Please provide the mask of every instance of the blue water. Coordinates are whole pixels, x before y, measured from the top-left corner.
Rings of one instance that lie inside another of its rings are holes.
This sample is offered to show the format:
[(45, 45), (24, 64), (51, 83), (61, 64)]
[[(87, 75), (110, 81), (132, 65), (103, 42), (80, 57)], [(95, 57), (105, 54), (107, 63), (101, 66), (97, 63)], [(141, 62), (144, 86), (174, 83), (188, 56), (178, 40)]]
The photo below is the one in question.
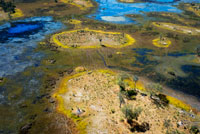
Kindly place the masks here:
[(182, 52), (172, 52), (174, 53), (169, 53), (167, 54), (168, 56), (177, 57), (185, 56), (190, 55), (195, 55), (195, 53), (188, 53), (184, 52), (186, 53)]
[(33, 51), (36, 47), (38, 42), (44, 39), (46, 35), (53, 33), (63, 28), (64, 27), (62, 23), (60, 22), (53, 21), (52, 17), (33, 17), (31, 18), (26, 18), (28, 19), (14, 21), (0, 26), (0, 77), (5, 77), (8, 75), (14, 75), (15, 73), (23, 71), (26, 67), (34, 65), (35, 67), (39, 66), (41, 58), (45, 55), (42, 53), (37, 53)]
[(126, 24), (137, 23), (137, 22), (125, 16), (125, 15), (130, 14), (139, 14), (144, 16), (145, 18), (145, 13), (148, 12), (167, 12), (180, 13), (183, 11), (174, 6), (178, 5), (179, 2), (189, 2), (187, 3), (196, 2), (200, 2), (199, 0), (182, 0), (178, 1), (174, 0), (146, 0), (146, 2), (140, 3), (125, 3), (117, 2), (117, 0), (95, 0), (99, 5), (97, 10), (94, 14), (88, 15), (88, 17), (93, 19), (101, 21), (114, 23), (121, 24)]
[(135, 49), (131, 49), (138, 55), (135, 56), (136, 60), (133, 64), (132, 62), (132, 66), (137, 67), (142, 67), (140, 68), (145, 67), (148, 65), (155, 65), (159, 63), (156, 61), (150, 60), (148, 57), (150, 54), (152, 57), (154, 50), (145, 48), (133, 48)]
[(135, 49), (131, 49), (141, 56), (144, 56), (153, 52), (155, 50), (144, 48), (133, 48)]
[(8, 33), (11, 34), (16, 34), (30, 31), (35, 30), (43, 27), (41, 26), (43, 25), (35, 24), (19, 24), (15, 26), (8, 29)]

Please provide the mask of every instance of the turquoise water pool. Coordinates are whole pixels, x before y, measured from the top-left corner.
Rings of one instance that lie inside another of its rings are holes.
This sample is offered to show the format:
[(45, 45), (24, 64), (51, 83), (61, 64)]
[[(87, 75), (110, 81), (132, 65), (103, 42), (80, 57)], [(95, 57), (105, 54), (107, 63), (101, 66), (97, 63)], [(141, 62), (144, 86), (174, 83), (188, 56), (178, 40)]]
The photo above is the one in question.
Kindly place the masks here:
[(194, 2), (200, 2), (200, 1), (196, 0), (182, 0), (178, 1), (174, 0), (145, 0), (145, 2), (139, 3), (123, 3), (119, 2), (116, 0), (95, 0), (99, 5), (98, 4), (98, 8), (94, 14), (88, 15), (88, 17), (93, 19), (101, 21), (114, 23), (121, 24), (126, 24), (137, 23), (137, 22), (127, 17), (126, 16), (126, 15), (131, 14), (139, 14), (145, 17), (145, 13), (150, 12), (166, 12), (181, 13), (182, 11), (175, 6), (181, 2), (185, 2), (189, 3)]

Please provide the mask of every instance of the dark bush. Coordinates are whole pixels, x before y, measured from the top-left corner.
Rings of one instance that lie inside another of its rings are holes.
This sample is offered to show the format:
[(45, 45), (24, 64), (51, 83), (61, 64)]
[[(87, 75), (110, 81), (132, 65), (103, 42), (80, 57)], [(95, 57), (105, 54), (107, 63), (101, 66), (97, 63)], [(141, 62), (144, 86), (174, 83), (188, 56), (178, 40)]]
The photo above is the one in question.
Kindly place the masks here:
[(159, 94), (157, 95), (161, 101), (162, 105), (167, 106), (169, 104), (169, 100), (165, 97), (167, 96), (163, 94)]
[(132, 100), (136, 99), (135, 96), (137, 95), (137, 91), (135, 90), (126, 90), (128, 91), (124, 91), (126, 92), (124, 93), (127, 99)]
[(194, 134), (199, 134), (200, 132), (197, 126), (192, 126), (190, 129), (191, 133)]
[(145, 132), (149, 130), (150, 128), (150, 127), (149, 123), (145, 122), (144, 121), (141, 125), (135, 121), (131, 120), (127, 120), (127, 121), (131, 127), (130, 131), (131, 129), (131, 132), (136, 132), (134, 131), (141, 132)]
[(15, 13), (15, 9), (17, 7), (13, 4), (15, 3), (9, 2), (5, 2), (4, 0), (0, 0), (0, 7), (3, 7), (1, 8), (5, 11), (3, 12)]

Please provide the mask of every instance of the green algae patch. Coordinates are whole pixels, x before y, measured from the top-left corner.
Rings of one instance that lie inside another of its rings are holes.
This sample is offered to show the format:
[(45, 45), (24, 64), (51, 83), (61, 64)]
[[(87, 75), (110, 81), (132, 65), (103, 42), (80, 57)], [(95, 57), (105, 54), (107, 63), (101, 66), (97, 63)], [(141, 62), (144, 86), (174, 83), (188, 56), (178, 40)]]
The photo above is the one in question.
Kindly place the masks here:
[(171, 41), (166, 38), (160, 39), (161, 38), (157, 38), (152, 41), (152, 42), (154, 46), (159, 47), (165, 47), (166, 48), (170, 46), (171, 45)]
[(157, 27), (168, 30), (177, 32), (190, 35), (200, 35), (200, 29), (192, 27), (184, 26), (179, 25), (170, 23), (160, 22), (153, 22), (152, 24)]
[(82, 10), (87, 10), (89, 8), (93, 7), (93, 5), (91, 1), (89, 0), (72, 0), (74, 1), (70, 0), (61, 0), (61, 2), (68, 4), (70, 4), (79, 8)]
[(52, 40), (55, 44), (63, 48), (96, 48), (105, 47), (120, 48), (125, 47), (131, 45), (135, 42), (135, 39), (128, 34), (121, 33), (117, 32), (106, 32), (99, 30), (93, 30), (86, 28), (87, 29), (83, 29), (68, 31), (63, 32), (53, 35)]

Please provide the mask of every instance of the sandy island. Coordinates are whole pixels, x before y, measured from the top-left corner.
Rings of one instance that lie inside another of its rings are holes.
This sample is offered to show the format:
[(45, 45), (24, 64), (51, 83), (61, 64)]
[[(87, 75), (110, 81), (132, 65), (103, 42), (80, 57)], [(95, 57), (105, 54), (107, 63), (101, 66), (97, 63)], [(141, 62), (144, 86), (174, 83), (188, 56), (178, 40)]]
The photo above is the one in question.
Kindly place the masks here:
[(55, 44), (62, 47), (63, 48), (93, 48), (106, 47), (110, 47), (119, 48), (131, 45), (135, 42), (135, 39), (133, 38), (128, 34), (121, 33), (115, 32), (106, 32), (98, 30), (82, 29), (81, 30), (77, 30), (67, 31), (53, 35), (52, 39)]
[(153, 25), (157, 27), (173, 31), (186, 34), (193, 35), (200, 35), (200, 29), (186, 26), (183, 26), (175, 24), (170, 23), (158, 22), (153, 22)]
[[(194, 119), (189, 116), (188, 112), (187, 112), (170, 104), (171, 105), (166, 106), (162, 101), (159, 106), (155, 101), (157, 96), (150, 96), (148, 92), (142, 86), (140, 80), (135, 85), (134, 81), (127, 77), (123, 78), (125, 86), (122, 92), (122, 86), (117, 82), (119, 78), (121, 79), (118, 74), (109, 70), (102, 70), (86, 71), (82, 70), (83, 72), (76, 73), (73, 75), (64, 77), (61, 81), (56, 92), (52, 95), (58, 100), (57, 111), (62, 113), (71, 118), (76, 122), (77, 126), (81, 133), (96, 134), (128, 134), (133, 132), (138, 133), (142, 132), (148, 134), (158, 134), (175, 131), (180, 132), (189, 133), (190, 123)], [(124, 109), (128, 109), (135, 113), (133, 118), (128, 118), (126, 113), (124, 113)], [(181, 103), (188, 110), (187, 105), (171, 97), (167, 98), (171, 104), (171, 101)], [(128, 97), (126, 93), (132, 93), (132, 96)], [(122, 103), (121, 97), (125, 101)]]

